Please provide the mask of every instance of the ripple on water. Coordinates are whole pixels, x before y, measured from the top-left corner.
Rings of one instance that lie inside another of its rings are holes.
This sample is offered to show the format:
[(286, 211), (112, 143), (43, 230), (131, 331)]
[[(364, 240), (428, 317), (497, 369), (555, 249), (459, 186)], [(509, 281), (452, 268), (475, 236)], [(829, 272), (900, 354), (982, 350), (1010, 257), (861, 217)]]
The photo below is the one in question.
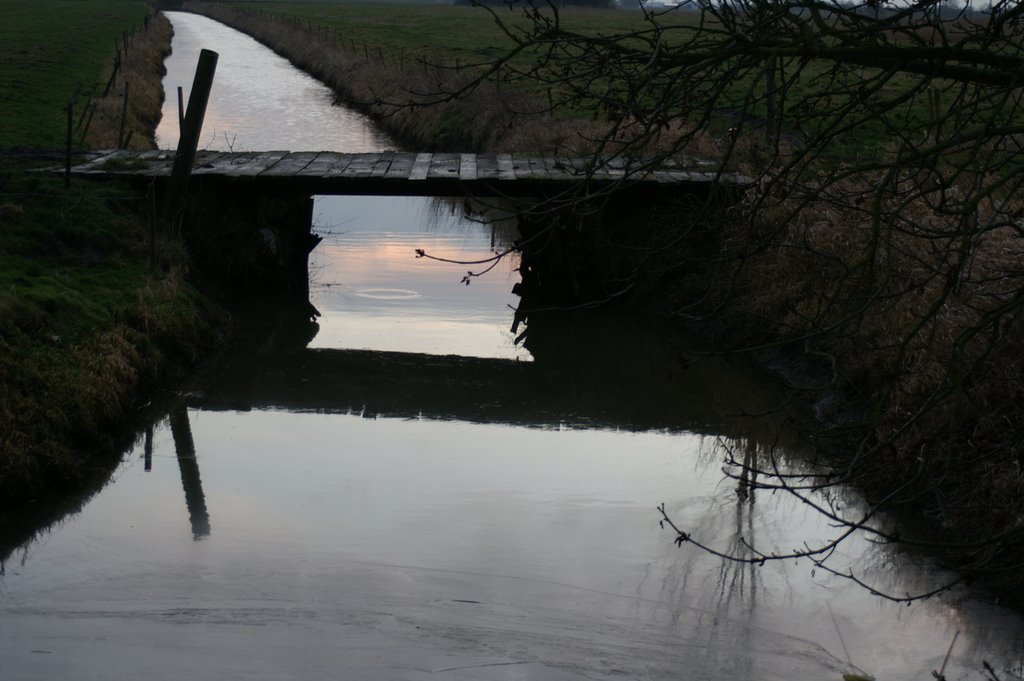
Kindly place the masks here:
[(365, 298), (380, 300), (408, 300), (423, 297), (420, 293), (409, 289), (387, 288), (362, 288), (352, 292), (354, 296)]

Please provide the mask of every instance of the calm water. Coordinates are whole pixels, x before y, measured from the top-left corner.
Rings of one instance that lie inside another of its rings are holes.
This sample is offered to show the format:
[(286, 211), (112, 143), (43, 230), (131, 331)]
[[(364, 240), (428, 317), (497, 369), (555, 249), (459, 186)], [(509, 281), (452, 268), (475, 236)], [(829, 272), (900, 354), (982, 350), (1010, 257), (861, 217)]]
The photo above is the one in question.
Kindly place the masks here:
[[(317, 200), (317, 231), (324, 235), (311, 274), (321, 328), (306, 348), (255, 339), (208, 373), (124, 460), (108, 485), (79, 512), (9, 557), (0, 584), (0, 678), (416, 679), (443, 676), (455, 679), (838, 679), (857, 668), (883, 679), (929, 678), (960, 631), (946, 673), (950, 679), (979, 679), (984, 658), (1006, 679), (1024, 678), (1022, 620), (984, 601), (959, 594), (906, 607), (888, 603), (799, 563), (738, 566), (672, 543), (654, 507), (662, 501), (679, 524), (720, 549), (736, 548), (741, 538), (781, 550), (832, 535), (820, 516), (778, 494), (742, 498), (720, 472), (725, 446), (763, 453), (775, 439), (795, 440), (773, 422), (731, 415), (766, 411), (781, 399), (764, 378), (748, 368), (712, 359), (681, 363), (685, 342), (657, 324), (622, 316), (553, 312), (531, 319), (530, 352), (512, 343), (514, 260), (464, 286), (465, 269), (414, 258), (415, 247), (450, 259), (480, 259), (508, 241), (508, 228), (476, 225), (442, 202), (347, 197)], [(364, 151), (392, 146), (361, 118), (330, 105), (330, 93), (248, 39), (202, 18), (171, 12), (177, 35), (165, 87), (188, 84), (200, 46), (221, 53), (205, 136), (211, 148)], [(922, 588), (943, 577), (919, 560), (853, 540), (843, 545), (836, 562), (895, 592)], [(173, 146), (177, 111), (171, 107), (160, 132), (161, 146)]]

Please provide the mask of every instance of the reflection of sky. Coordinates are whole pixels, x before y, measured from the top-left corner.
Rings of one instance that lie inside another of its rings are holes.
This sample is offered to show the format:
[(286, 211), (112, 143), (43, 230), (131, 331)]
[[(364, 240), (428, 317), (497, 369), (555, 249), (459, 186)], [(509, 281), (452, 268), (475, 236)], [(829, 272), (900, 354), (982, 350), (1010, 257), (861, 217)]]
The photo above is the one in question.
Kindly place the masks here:
[(479, 271), (487, 265), (458, 265), (414, 257), (418, 247), (435, 256), (453, 260), (481, 260), (494, 253), (490, 228), (455, 216), (438, 215), (424, 199), (399, 197), (319, 197), (316, 207), (316, 230), (325, 237), (311, 258), (311, 301), (321, 311), (320, 330), (311, 347), (370, 349), (486, 357), (529, 358), (528, 352), (514, 346), (511, 330), (512, 309), (519, 301), (510, 291), (518, 279), (516, 257), (509, 257), (484, 276), (474, 278), (468, 286), (461, 282), (467, 271)]
[[(193, 412), (189, 413), (213, 533), (193, 542), (172, 441), (166, 428), (158, 431), (152, 473), (144, 473), (137, 451), (117, 473), (118, 480), (4, 577), (0, 613), (23, 633), (25, 612), (69, 608), (126, 623), (171, 620), (151, 632), (165, 645), (196, 648), (198, 639), (257, 616), (247, 635), (251, 650), (234, 663), (259, 666), (276, 653), (262, 647), (295, 630), (292, 657), (313, 655), (307, 634), (325, 634), (351, 656), (344, 622), (387, 611), (390, 625), (365, 627), (367, 645), (386, 652), (402, 646), (409, 631), (430, 648), (471, 657), (488, 647), (490, 658), (544, 657), (548, 639), (556, 644), (549, 663), (578, 663), (575, 641), (586, 641), (637, 678), (840, 678), (847, 651), (855, 664), (884, 678), (922, 678), (939, 665), (956, 627), (963, 630), (947, 671), (949, 678), (971, 678), (983, 658), (1004, 666), (1022, 640), (1014, 619), (987, 604), (932, 601), (909, 607), (877, 600), (851, 583), (821, 575), (810, 579), (807, 564), (771, 563), (761, 568), (724, 563), (687, 545), (677, 549), (658, 524), (652, 500), (664, 500), (676, 520), (716, 547), (727, 548), (743, 537), (788, 548), (832, 534), (824, 520), (784, 495), (759, 494), (755, 505), (739, 499), (711, 461), (702, 461), (696, 436), (580, 430), (541, 430), (492, 425), (276, 412)], [(482, 629), (496, 632), (477, 647), (453, 635), (474, 624), (448, 609), (455, 601), (493, 616)], [(423, 678), (389, 673), (392, 652), (367, 664), (387, 678)], [(195, 632), (173, 623), (173, 613), (194, 613)], [(882, 555), (857, 539), (845, 548), (849, 554)], [(15, 652), (0, 628), (0, 657)], [(908, 572), (893, 571), (894, 583), (907, 585)], [(365, 573), (377, 575), (364, 592)]]
[(331, 105), (333, 95), (329, 88), (296, 70), (285, 60), (247, 36), (201, 16), (177, 12), (167, 12), (174, 28), (174, 52), (165, 62), (168, 72), (164, 79), (165, 99), (161, 124), (157, 131), (158, 146), (164, 149), (176, 148), (178, 140), (177, 86), (183, 86), (186, 106), (200, 49), (212, 49), (220, 54), (199, 147), (216, 150), (259, 151), (269, 150), (371, 152), (394, 147), (386, 136), (372, 127), (364, 116)]

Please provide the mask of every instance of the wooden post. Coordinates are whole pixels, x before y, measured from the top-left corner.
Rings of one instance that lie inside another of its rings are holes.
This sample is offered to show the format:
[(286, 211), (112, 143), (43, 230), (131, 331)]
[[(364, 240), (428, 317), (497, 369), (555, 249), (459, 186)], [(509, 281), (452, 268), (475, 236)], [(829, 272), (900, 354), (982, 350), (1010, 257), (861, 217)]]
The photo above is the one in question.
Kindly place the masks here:
[(82, 85), (80, 82), (74, 92), (67, 105), (66, 163), (65, 174), (65, 187), (70, 187), (73, 143), (74, 107), (81, 92)]
[(179, 140), (184, 128), (185, 114), (183, 100), (183, 86), (177, 86), (178, 108), (179, 130)]
[(120, 65), (120, 53), (118, 53), (114, 63), (110, 77), (106, 86), (104, 89), (102, 97), (106, 97), (109, 93), (115, 81)]
[(66, 188), (70, 187), (71, 179), (72, 152), (73, 146), (73, 113), (74, 101), (72, 98), (67, 105), (67, 128), (66, 151), (65, 186)]
[(118, 149), (122, 149), (126, 148), (125, 131), (129, 97), (129, 82), (126, 80), (123, 95), (123, 101), (120, 125), (118, 141)]
[(200, 54), (182, 130), (168, 187), (163, 214), (165, 219), (173, 219), (180, 207), (195, 159), (199, 140), (219, 55), (214, 51), (203, 49)]
[(154, 433), (152, 425), (147, 428), (145, 436), (144, 453), (144, 468), (145, 472), (150, 472), (152, 468), (153, 438)]
[(91, 125), (92, 120), (96, 110), (96, 102), (87, 105), (88, 113), (84, 124), (81, 128), (78, 141), (78, 147), (82, 147), (84, 144), (85, 138)]

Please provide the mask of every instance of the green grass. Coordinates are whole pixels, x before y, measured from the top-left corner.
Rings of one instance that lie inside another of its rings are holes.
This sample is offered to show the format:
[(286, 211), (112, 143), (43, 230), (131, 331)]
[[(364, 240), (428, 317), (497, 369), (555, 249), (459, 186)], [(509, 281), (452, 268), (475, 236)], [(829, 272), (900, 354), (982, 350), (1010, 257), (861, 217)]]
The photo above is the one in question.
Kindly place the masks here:
[[(477, 7), (395, 1), (387, 2), (363, 2), (340, 0), (307, 1), (271, 0), (267, 2), (227, 2), (223, 4), (260, 12), (296, 18), (338, 33), (343, 44), (354, 45), (360, 51), (365, 44), (372, 51), (382, 50), (386, 58), (394, 59), (404, 54), (406, 58), (443, 56), (449, 64), (457, 60), (465, 64), (481, 62), (500, 56), (511, 44), (486, 10)], [(623, 11), (598, 11), (570, 8), (561, 11), (563, 26), (568, 30), (590, 35), (616, 33), (643, 27), (642, 16), (639, 12)], [(520, 11), (500, 7), (495, 10), (501, 18), (515, 25), (524, 25)]]
[(90, 92), (103, 91), (115, 51), (115, 40), (120, 41), (123, 32), (140, 26), (147, 13), (147, 3), (143, 0), (0, 0), (0, 99), (4, 104), (0, 109), (0, 149), (21, 148), (61, 148), (66, 140), (66, 104), (81, 84), (81, 102)]
[(8, 178), (0, 192), (0, 210), (5, 228), (0, 234), (0, 305), (20, 311), (0, 318), (0, 333), (6, 339), (15, 338), (21, 333), (44, 338), (57, 337), (72, 341), (91, 331), (114, 323), (120, 310), (131, 303), (133, 293), (144, 281), (148, 273), (131, 251), (139, 249), (136, 220), (124, 214), (131, 204), (140, 202), (136, 193), (113, 187), (65, 188), (61, 182), (18, 173)]
[[(169, 238), (156, 239), (162, 269), (149, 269), (148, 206), (145, 195), (130, 187), (77, 181), (68, 189), (60, 179), (37, 174), (16, 150), (60, 149), (65, 145), (67, 101), (81, 85), (81, 109), (90, 93), (100, 93), (110, 74), (117, 42), (141, 26), (150, 9), (144, 0), (0, 0), (0, 145), (0, 512), (64, 485), (75, 485), (93, 455), (116, 453), (114, 441), (141, 393), (174, 369), (192, 362), (209, 340), (209, 305), (183, 280), (179, 270), (180, 248)], [(157, 69), (132, 71), (141, 92), (147, 86), (159, 88)], [(110, 121), (97, 116), (92, 130), (109, 132)]]
[[(152, 271), (148, 264), (146, 201), (135, 189), (116, 185), (63, 187), (63, 181), (20, 171), (1, 171), (0, 176), (0, 340), (0, 497), (8, 502), (29, 499), (55, 484), (75, 482), (88, 456), (107, 451), (111, 435), (131, 411), (139, 392), (167, 373), (167, 369), (192, 360), (205, 342), (207, 305), (175, 272)], [(159, 253), (169, 242), (159, 240)]]

